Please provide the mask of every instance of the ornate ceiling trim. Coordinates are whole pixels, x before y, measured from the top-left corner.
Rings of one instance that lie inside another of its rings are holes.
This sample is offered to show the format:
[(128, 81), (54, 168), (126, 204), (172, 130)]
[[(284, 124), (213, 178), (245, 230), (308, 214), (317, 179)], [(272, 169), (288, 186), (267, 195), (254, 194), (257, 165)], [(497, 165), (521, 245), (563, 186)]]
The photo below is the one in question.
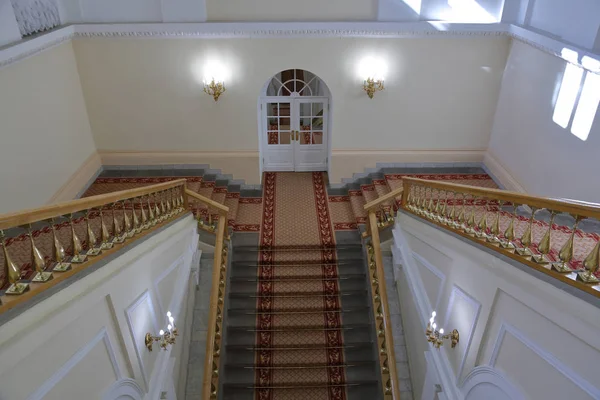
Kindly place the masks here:
[(208, 39), (253, 38), (416, 38), (443, 37), (497, 37), (506, 36), (518, 40), (547, 53), (560, 57), (560, 51), (566, 46), (595, 58), (600, 56), (590, 52), (517, 26), (504, 24), (466, 24), (422, 21), (401, 23), (395, 22), (340, 22), (326, 23), (322, 22), (294, 23), (180, 23), (130, 24), (85, 24), (66, 26), (31, 39), (21, 41), (17, 43), (0, 49), (0, 68), (30, 57), (72, 39), (87, 38), (185, 38)]

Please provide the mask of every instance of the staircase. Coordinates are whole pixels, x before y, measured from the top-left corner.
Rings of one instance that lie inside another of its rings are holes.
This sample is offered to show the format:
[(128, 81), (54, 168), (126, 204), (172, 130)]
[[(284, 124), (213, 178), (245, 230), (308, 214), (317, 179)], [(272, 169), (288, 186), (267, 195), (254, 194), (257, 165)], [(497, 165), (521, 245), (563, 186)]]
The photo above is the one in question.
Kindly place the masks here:
[[(312, 246), (299, 246), (262, 250), (257, 246), (244, 243), (244, 238), (233, 238), (233, 257), (230, 269), (225, 336), (222, 399), (351, 399), (380, 398), (379, 370), (365, 258), (357, 233), (355, 242), (328, 248), (316, 248)], [(331, 260), (324, 264), (322, 256), (324, 252), (332, 255)]]

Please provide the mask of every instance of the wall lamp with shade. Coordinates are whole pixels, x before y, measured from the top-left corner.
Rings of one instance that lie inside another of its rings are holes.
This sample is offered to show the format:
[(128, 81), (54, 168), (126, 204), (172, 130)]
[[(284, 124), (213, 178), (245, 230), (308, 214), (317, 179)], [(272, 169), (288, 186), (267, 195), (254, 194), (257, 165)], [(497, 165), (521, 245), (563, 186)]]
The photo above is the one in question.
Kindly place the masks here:
[(372, 99), (377, 91), (381, 91), (385, 89), (384, 84), (384, 77), (387, 70), (386, 63), (381, 58), (369, 57), (365, 57), (360, 62), (358, 66), (358, 71), (360, 76), (363, 80), (363, 90), (367, 93), (368, 97)]
[(449, 339), (451, 343), (451, 348), (455, 348), (459, 341), (459, 332), (455, 329), (449, 334), (444, 335), (444, 328), (437, 329), (437, 325), (435, 322), (436, 313), (437, 312), (433, 311), (425, 332), (427, 340), (431, 343), (438, 349), (443, 345), (443, 340)]
[(153, 342), (159, 342), (160, 348), (166, 350), (169, 345), (175, 344), (178, 333), (176, 326), (175, 328), (174, 318), (169, 310), (167, 313), (168, 324), (167, 325), (167, 331), (160, 330), (158, 336), (153, 336), (149, 331), (145, 336), (145, 344), (148, 350), (153, 351)]

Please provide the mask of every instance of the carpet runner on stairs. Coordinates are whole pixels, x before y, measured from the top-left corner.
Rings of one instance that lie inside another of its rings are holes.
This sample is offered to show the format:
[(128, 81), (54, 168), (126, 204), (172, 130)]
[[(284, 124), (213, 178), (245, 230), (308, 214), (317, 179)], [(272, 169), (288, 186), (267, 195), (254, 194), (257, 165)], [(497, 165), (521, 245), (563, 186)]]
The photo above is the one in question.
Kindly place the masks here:
[[(329, 210), (324, 172), (310, 173), (265, 173), (263, 181), (263, 209), (258, 246), (234, 246), (231, 272), (226, 335), (227, 344), (225, 370), (224, 398), (244, 398), (262, 400), (301, 399), (346, 400), (350, 386), (377, 394), (377, 368), (369, 315), (370, 311), (364, 262), (360, 243), (349, 245), (337, 245)], [(253, 371), (251, 375), (243, 373), (243, 369)]]

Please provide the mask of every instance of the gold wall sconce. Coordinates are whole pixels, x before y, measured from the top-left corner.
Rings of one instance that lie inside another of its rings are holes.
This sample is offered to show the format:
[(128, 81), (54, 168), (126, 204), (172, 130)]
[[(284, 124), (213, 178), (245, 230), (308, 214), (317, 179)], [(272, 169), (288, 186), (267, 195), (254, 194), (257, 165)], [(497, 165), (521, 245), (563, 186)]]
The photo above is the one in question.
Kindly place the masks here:
[(176, 338), (178, 335), (178, 331), (174, 323), (174, 319), (170, 311), (166, 313), (169, 322), (167, 326), (167, 331), (160, 330), (158, 336), (153, 336), (149, 331), (145, 336), (145, 344), (148, 350), (149, 351), (153, 351), (153, 342), (159, 342), (159, 346), (164, 350), (166, 350), (168, 346), (176, 343)]
[(218, 102), (219, 97), (226, 91), (223, 81), (216, 81), (213, 77), (210, 82), (205, 81), (204, 84), (204, 92), (213, 97), (216, 103), (217, 100)]
[(367, 94), (370, 99), (373, 99), (375, 92), (384, 90), (385, 89), (384, 85), (384, 81), (380, 79), (377, 80), (373, 78), (370, 77), (365, 80), (363, 84), (363, 88)]
[(437, 312), (433, 311), (425, 332), (427, 340), (431, 343), (438, 349), (443, 345), (443, 340), (449, 339), (451, 343), (451, 348), (455, 348), (459, 341), (459, 332), (455, 329), (448, 334), (444, 335), (444, 329), (440, 328), (438, 331), (435, 321), (436, 313)]

